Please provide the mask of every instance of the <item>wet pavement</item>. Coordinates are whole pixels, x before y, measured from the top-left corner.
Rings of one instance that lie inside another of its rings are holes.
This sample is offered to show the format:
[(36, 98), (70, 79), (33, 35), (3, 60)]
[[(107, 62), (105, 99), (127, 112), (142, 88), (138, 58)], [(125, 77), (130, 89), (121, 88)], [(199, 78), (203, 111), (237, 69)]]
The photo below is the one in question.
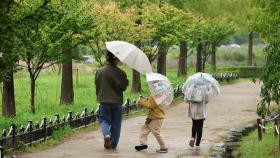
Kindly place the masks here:
[(133, 147), (139, 143), (139, 131), (145, 120), (145, 116), (141, 116), (124, 120), (122, 126), (122, 131), (120, 141), (117, 150), (104, 150), (103, 145), (103, 139), (100, 130), (91, 131), (87, 133), (79, 134), (65, 140), (52, 148), (42, 151), (31, 153), (25, 153), (17, 157), (24, 158), (103, 158), (109, 158), (113, 157), (120, 158), (129, 158), (133, 157), (138, 158), (146, 157), (153, 158), (200, 158), (207, 157), (209, 148), (214, 144), (220, 141), (224, 138), (229, 129), (243, 125), (257, 118), (256, 112), (256, 107), (259, 100), (260, 85), (249, 82), (245, 82), (236, 84), (226, 85), (221, 87), (221, 95), (213, 101), (209, 103), (209, 111), (208, 116), (205, 122), (202, 140), (202, 146), (200, 150), (188, 147), (188, 142), (191, 135), (191, 119), (186, 116), (187, 105), (183, 102), (166, 110), (167, 115), (162, 128), (162, 134), (169, 148), (169, 152), (165, 154), (156, 153), (155, 150), (159, 147), (155, 139), (151, 134), (149, 137), (149, 147), (146, 151), (136, 152)]

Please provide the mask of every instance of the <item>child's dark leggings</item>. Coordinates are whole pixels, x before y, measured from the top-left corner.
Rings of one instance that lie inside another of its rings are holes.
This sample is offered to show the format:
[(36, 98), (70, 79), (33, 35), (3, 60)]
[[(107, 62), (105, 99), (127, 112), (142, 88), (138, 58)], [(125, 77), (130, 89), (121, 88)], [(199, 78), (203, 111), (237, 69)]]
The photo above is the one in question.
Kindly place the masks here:
[(199, 146), (201, 141), (203, 128), (203, 123), (205, 119), (196, 120), (192, 119), (192, 124), (193, 122), (192, 127), (192, 138), (193, 138), (195, 139), (196, 137), (195, 145), (198, 146)]

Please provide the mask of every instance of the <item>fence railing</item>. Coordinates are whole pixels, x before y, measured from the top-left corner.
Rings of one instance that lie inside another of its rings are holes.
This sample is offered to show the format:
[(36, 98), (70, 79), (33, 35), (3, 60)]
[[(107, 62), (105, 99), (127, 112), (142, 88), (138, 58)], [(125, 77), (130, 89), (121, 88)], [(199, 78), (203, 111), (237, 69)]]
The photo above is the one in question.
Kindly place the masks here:
[[(263, 138), (263, 136), (266, 132), (266, 130), (274, 129), (274, 134), (276, 138), (278, 135), (278, 149), (280, 152), (280, 134), (279, 130), (280, 124), (280, 115), (278, 114), (269, 118), (265, 118), (265, 116), (261, 116), (263, 117), (257, 119), (258, 134), (258, 138), (261, 142)], [(268, 121), (273, 121), (273, 126), (267, 127), (266, 126), (266, 122), (270, 122)]]
[[(13, 149), (17, 148), (18, 144), (32, 145), (34, 143), (43, 141), (51, 137), (55, 130), (63, 129), (68, 126), (74, 129), (79, 128), (83, 128), (98, 122), (99, 111), (92, 109), (89, 112), (87, 108), (83, 108), (81, 113), (78, 112), (75, 114), (71, 111), (68, 112), (66, 117), (65, 115), (61, 117), (59, 114), (56, 114), (53, 121), (51, 117), (48, 121), (46, 117), (42, 118), (41, 122), (33, 123), (33, 121), (29, 120), (26, 126), (21, 125), (18, 129), (15, 124), (12, 124), (9, 129), (10, 130), (4, 129), (2, 132), (2, 136), (0, 140), (0, 158), (4, 158), (4, 150)], [(131, 102), (128, 98), (123, 106), (123, 115), (129, 115), (142, 109), (142, 106), (138, 104), (136, 98)], [(177, 97), (181, 95), (181, 88), (178, 84), (174, 89), (174, 96)]]

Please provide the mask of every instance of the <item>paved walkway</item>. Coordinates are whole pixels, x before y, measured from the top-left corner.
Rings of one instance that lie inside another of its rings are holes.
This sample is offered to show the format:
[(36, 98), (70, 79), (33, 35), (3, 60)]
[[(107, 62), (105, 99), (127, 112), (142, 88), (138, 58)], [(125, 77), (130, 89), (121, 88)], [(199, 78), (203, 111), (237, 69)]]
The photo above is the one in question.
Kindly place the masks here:
[(221, 91), (221, 96), (209, 103), (209, 112), (207, 120), (205, 122), (204, 131), (202, 141), (202, 150), (195, 150), (188, 147), (188, 141), (191, 135), (191, 119), (186, 117), (186, 109), (187, 105), (185, 103), (181, 103), (176, 106), (172, 107), (167, 110), (167, 116), (161, 132), (169, 146), (169, 153), (165, 154), (159, 154), (154, 151), (159, 147), (154, 137), (150, 134), (149, 141), (149, 149), (141, 152), (136, 152), (134, 149), (134, 145), (138, 144), (138, 139), (139, 131), (145, 120), (145, 116), (136, 117), (123, 121), (120, 142), (117, 150), (103, 150), (103, 141), (100, 130), (93, 131), (70, 138), (64, 141), (60, 144), (44, 151), (32, 153), (26, 153), (17, 157), (30, 158), (109, 158), (113, 157), (126, 158), (130, 158), (134, 157), (139, 158), (145, 157), (154, 158), (204, 158), (208, 153), (208, 149), (215, 143), (220, 141), (225, 136), (229, 129), (236, 127), (256, 119), (256, 106), (259, 99), (260, 85), (249, 82), (245, 82), (235, 84), (222, 86)]

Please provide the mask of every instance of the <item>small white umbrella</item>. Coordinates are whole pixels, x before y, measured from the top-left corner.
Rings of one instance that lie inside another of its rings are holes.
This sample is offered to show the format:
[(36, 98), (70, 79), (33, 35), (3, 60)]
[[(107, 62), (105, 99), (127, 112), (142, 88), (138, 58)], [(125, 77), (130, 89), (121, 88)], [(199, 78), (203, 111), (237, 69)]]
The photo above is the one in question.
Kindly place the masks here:
[(105, 43), (107, 50), (114, 54), (120, 61), (139, 72), (143, 74), (149, 73), (152, 72), (152, 67), (147, 56), (139, 48), (132, 44), (122, 41), (111, 41), (109, 42), (105, 42)]
[(163, 107), (167, 106), (171, 104), (173, 100), (174, 94), (173, 88), (169, 80), (166, 76), (156, 73), (147, 73), (146, 75), (146, 79), (148, 83), (149, 88), (153, 97), (154, 98), (156, 103), (160, 106)]
[(220, 86), (217, 80), (207, 73), (196, 73), (188, 78), (184, 84), (182, 88), (182, 93), (183, 91), (186, 100), (197, 101), (199, 102), (203, 100), (204, 97), (207, 97), (208, 101), (209, 100), (220, 94)]

